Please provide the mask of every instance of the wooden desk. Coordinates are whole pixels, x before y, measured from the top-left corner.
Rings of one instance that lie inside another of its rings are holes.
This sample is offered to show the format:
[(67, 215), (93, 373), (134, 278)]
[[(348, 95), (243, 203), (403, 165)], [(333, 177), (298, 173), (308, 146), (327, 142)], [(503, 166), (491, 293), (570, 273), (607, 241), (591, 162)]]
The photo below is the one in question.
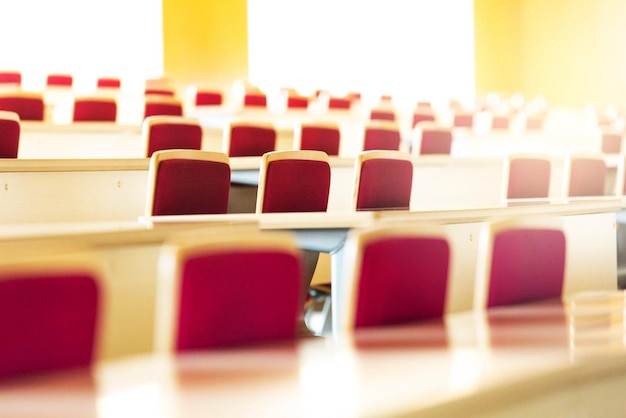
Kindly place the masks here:
[(549, 302), (495, 309), (486, 314), (469, 312), (447, 316), (446, 320), (364, 331), (345, 339), (313, 338), (275, 345), (191, 353), (180, 355), (147, 355), (101, 364), (91, 372), (84, 370), (0, 382), (0, 416), (122, 417), (131, 416), (187, 417), (226, 416), (300, 417), (317, 416), (333, 417), (410, 416), (416, 417), (583, 416), (621, 417), (626, 409), (626, 400), (622, 395), (626, 377), (624, 293), (602, 296), (597, 306), (586, 307)]

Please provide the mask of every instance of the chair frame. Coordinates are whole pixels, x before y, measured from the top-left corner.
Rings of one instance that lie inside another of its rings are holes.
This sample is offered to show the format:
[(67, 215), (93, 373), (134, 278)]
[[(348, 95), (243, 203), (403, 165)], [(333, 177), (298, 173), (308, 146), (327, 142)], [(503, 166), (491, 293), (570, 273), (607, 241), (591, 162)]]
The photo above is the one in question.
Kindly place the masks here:
[(409, 154), (401, 151), (379, 150), (372, 150), (370, 151), (363, 151), (358, 154), (355, 161), (352, 202), (351, 207), (353, 211), (358, 211), (357, 204), (361, 178), (361, 172), (363, 164), (368, 160), (381, 159), (389, 159), (409, 161), (414, 164), (414, 158)]
[[(446, 231), (444, 226), (418, 223), (414, 223), (400, 227), (383, 225), (359, 230), (351, 230), (344, 246), (343, 259), (351, 262), (344, 262), (341, 279), (337, 278), (332, 284), (333, 312), (333, 329), (338, 335), (354, 333), (358, 298), (358, 294), (363, 256), (363, 249), (370, 244), (386, 238), (403, 237), (408, 237), (428, 239), (440, 239), (447, 242), (449, 254), (448, 263), (448, 274), (446, 296), (443, 303), (447, 304), (447, 294), (450, 290), (452, 259), (452, 251), (453, 247), (450, 242), (450, 238)], [(446, 313), (446, 306), (444, 305), (443, 312)]]
[[(567, 258), (567, 237), (562, 219), (557, 217), (532, 216), (528, 217), (505, 219), (494, 221), (486, 222), (482, 225), (478, 241), (474, 296), (474, 310), (483, 310), (487, 308), (493, 257), (493, 249), (495, 236), (501, 232), (520, 229), (548, 229), (561, 231), (565, 235), (566, 255)], [(562, 294), (565, 288), (565, 281), (567, 274), (567, 263), (564, 259), (564, 266)]]
[(265, 195), (265, 190), (267, 183), (267, 171), (271, 163), (275, 161), (294, 160), (320, 161), (329, 164), (329, 157), (325, 152), (312, 150), (289, 150), (285, 151), (275, 151), (264, 154), (261, 159), (256, 205), (256, 213), (262, 213), (263, 206)]
[[(142, 136), (144, 144), (144, 154), (147, 158), (150, 146), (150, 130), (155, 126), (165, 124), (174, 124), (198, 126), (202, 129), (199, 119), (192, 117), (168, 115), (155, 115), (144, 118), (142, 125)], [(202, 141), (201, 146), (202, 148)]]
[(181, 149), (174, 149), (172, 150), (163, 150), (154, 152), (151, 157), (148, 172), (148, 187), (146, 199), (146, 204), (144, 213), (146, 217), (152, 216), (155, 194), (155, 189), (159, 166), (161, 162), (174, 159), (182, 159), (191, 160), (208, 161), (226, 164), (230, 166), (230, 160), (228, 156), (221, 152)]
[[(180, 307), (180, 297), (182, 277), (182, 262), (187, 258), (210, 253), (225, 253), (232, 251), (248, 250), (252, 251), (269, 249), (284, 252), (300, 259), (300, 250), (296, 245), (292, 235), (279, 232), (263, 233), (254, 225), (243, 224), (237, 226), (208, 228), (204, 230), (197, 230), (190, 233), (179, 233), (171, 237), (163, 246), (158, 265), (158, 283), (156, 295), (156, 305), (154, 343), (155, 351), (168, 353), (177, 351), (176, 345), (178, 325), (178, 314)], [(298, 302), (298, 308), (302, 303)]]

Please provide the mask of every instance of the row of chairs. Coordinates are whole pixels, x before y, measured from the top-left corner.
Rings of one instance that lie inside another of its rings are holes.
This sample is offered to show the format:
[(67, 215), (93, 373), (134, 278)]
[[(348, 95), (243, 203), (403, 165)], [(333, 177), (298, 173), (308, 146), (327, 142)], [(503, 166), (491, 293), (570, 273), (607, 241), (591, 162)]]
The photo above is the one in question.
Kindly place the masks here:
[[(302, 314), (301, 285), (302, 259), (293, 236), (259, 231), (249, 226), (197, 230), (170, 237), (164, 245), (159, 260), (155, 322), (155, 348), (160, 351), (177, 352), (295, 339), (298, 335)], [(0, 264), (0, 378), (91, 365), (97, 358), (98, 340), (105, 320), (110, 296), (102, 267), (89, 253), (75, 252), (5, 259)], [(406, 225), (401, 228), (380, 226), (371, 229), (351, 231), (346, 243), (345, 290), (333, 312), (339, 317), (340, 333), (367, 327), (378, 327), (443, 317), (452, 252), (443, 226)], [(480, 237), (474, 308), (485, 309), (560, 297), (563, 289), (566, 248), (566, 237), (557, 220), (528, 219), (487, 223)]]

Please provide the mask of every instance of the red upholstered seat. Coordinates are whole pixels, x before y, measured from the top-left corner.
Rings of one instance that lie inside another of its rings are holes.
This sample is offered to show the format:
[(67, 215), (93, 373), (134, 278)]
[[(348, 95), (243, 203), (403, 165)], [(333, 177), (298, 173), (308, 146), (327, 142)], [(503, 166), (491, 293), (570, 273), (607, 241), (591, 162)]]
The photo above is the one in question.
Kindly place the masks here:
[(203, 131), (198, 119), (179, 116), (156, 115), (148, 117), (144, 120), (142, 127), (142, 134), (144, 138), (146, 157), (150, 157), (155, 151), (170, 149), (193, 149), (198, 150), (202, 148)]
[(412, 148), (412, 154), (417, 155), (440, 154), (449, 155), (451, 151), (453, 137), (452, 136), (452, 130), (449, 128), (443, 127), (430, 122), (422, 122), (415, 127)]
[(96, 339), (101, 299), (99, 276), (95, 268), (71, 264), (73, 261), (55, 262), (49, 259), (44, 261), (35, 259), (4, 262), (0, 268), (0, 348), (0, 378), (71, 368), (90, 366), (96, 354)]
[(20, 121), (19, 116), (16, 112), (0, 111), (0, 158), (17, 158), (18, 154), (20, 135)]
[(348, 257), (346, 272), (343, 277), (345, 282), (338, 286), (333, 286), (333, 291), (339, 292), (336, 300), (340, 302), (334, 310), (338, 316), (338, 326), (341, 331), (349, 331), (356, 328), (383, 326), (442, 317), (445, 312), (450, 260), (450, 248), (442, 228), (405, 226), (401, 228), (379, 227), (369, 230), (353, 232), (349, 237), (344, 250)]
[(157, 349), (180, 351), (196, 350), (247, 344), (260, 344), (275, 340), (292, 339), (296, 337), (302, 308), (301, 293), (301, 264), (300, 255), (291, 236), (263, 233), (254, 228), (243, 228), (214, 229), (172, 238), (161, 257), (168, 269), (162, 269), (158, 286), (156, 333)]
[(218, 106), (223, 104), (223, 95), (221, 92), (217, 91), (198, 90), (195, 94), (194, 101), (195, 106)]
[(277, 133), (273, 126), (266, 124), (260, 124), (241, 122), (233, 122), (226, 128), (223, 142), (225, 151), (230, 157), (253, 156), (260, 156), (264, 154), (275, 150)]
[(121, 87), (121, 80), (118, 78), (112, 78), (102, 77), (97, 79), (97, 87), (99, 88), (120, 89)]
[(11, 111), (16, 112), (22, 121), (44, 121), (44, 100), (42, 94), (38, 93), (16, 92), (0, 94), (0, 110)]
[(504, 189), (503, 195), (508, 199), (531, 198), (547, 198), (549, 195), (551, 171), (551, 163), (548, 157), (541, 155), (512, 155), (505, 159), (504, 176), (504, 181), (503, 185)]
[(605, 186), (607, 174), (607, 167), (602, 155), (593, 156), (591, 155), (586, 156), (580, 155), (571, 155), (566, 159), (565, 170), (565, 180), (564, 184), (566, 196), (571, 197), (594, 196), (601, 196), (605, 195)]
[(228, 156), (222, 153), (206, 151), (190, 150), (167, 150), (155, 152), (151, 158), (148, 180), (148, 195), (146, 205), (146, 216), (200, 214), (215, 214), (226, 213), (228, 208), (230, 185), (230, 168)]
[(22, 81), (22, 77), (21, 72), (17, 71), (0, 71), (0, 84), (4, 85), (8, 84), (12, 84), (17, 86), (21, 86)]
[(351, 98), (331, 97), (329, 98), (328, 107), (329, 109), (340, 110), (348, 110), (352, 107), (352, 102)]
[(375, 120), (392, 121), (392, 122), (396, 120), (396, 116), (394, 111), (393, 110), (381, 109), (372, 109), (370, 112), (370, 120)]
[(290, 109), (307, 109), (309, 104), (310, 99), (308, 97), (297, 95), (292, 95), (294, 94), (287, 96), (287, 108)]
[(160, 115), (183, 116), (183, 108), (182, 104), (179, 100), (166, 97), (165, 95), (163, 99), (155, 99), (157, 98), (146, 99), (144, 110), (144, 118), (151, 116)]
[(46, 85), (49, 87), (72, 87), (73, 83), (73, 76), (68, 74), (48, 74), (46, 81)]
[(321, 151), (275, 151), (263, 155), (260, 174), (256, 209), (257, 213), (282, 212), (321, 212), (326, 211), (329, 197), (331, 171), (327, 155)]
[(566, 239), (559, 220), (517, 219), (486, 224), (480, 238), (475, 295), (475, 307), (482, 308), (518, 304), (553, 298), (560, 298), (563, 290), (566, 254)]
[(421, 122), (432, 122), (437, 121), (434, 114), (430, 107), (419, 108), (414, 111), (412, 119), (412, 126), (414, 127)]
[(73, 122), (86, 121), (116, 122), (117, 117), (117, 105), (116, 100), (112, 98), (90, 97), (83, 98), (77, 98), (74, 100), (73, 115)]
[(470, 128), (473, 127), (474, 119), (474, 114), (471, 112), (467, 112), (459, 111), (454, 114), (453, 122), (453, 126), (456, 127)]
[(360, 153), (357, 157), (353, 207), (356, 211), (373, 210), (408, 210), (410, 206), (413, 174), (413, 165), (410, 155), (397, 151), (369, 151)]
[(363, 151), (374, 150), (399, 150), (401, 141), (400, 131), (395, 124), (388, 124), (382, 123), (380, 124), (375, 124), (367, 125), (364, 130)]
[(491, 128), (494, 130), (505, 130), (509, 129), (510, 125), (510, 117), (507, 115), (494, 115), (492, 118)]
[(294, 148), (304, 150), (314, 150), (323, 151), (330, 156), (335, 156), (339, 155), (340, 145), (340, 130), (338, 124), (328, 123), (307, 123), (300, 126), (296, 131), (294, 137)]
[(267, 107), (267, 98), (264, 93), (255, 91), (256, 92), (249, 92), (245, 93), (244, 98), (244, 102), (243, 100), (244, 107)]

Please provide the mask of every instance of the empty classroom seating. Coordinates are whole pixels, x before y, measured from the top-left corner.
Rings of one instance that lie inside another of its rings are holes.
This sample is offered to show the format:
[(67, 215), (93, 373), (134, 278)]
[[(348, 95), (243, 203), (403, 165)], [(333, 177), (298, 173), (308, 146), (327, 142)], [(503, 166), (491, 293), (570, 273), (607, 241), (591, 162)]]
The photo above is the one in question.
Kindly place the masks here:
[(21, 72), (17, 71), (0, 71), (0, 86), (5, 86), (9, 85), (17, 87), (20, 87), (22, 83), (22, 76)]
[(546, 155), (528, 154), (508, 155), (504, 160), (503, 179), (503, 198), (508, 199), (533, 198), (548, 198), (550, 190), (551, 164), (550, 160)]
[(254, 156), (261, 156), (276, 149), (277, 131), (273, 125), (266, 123), (260, 123), (240, 121), (236, 121), (231, 123), (224, 129), (223, 146), (223, 151), (231, 157)]
[(99, 77), (97, 80), (97, 88), (100, 89), (112, 89), (117, 90), (121, 89), (121, 80), (120, 78), (112, 77)]
[(453, 137), (451, 129), (437, 124), (433, 122), (421, 122), (414, 128), (411, 149), (412, 155), (424, 155), (437, 154), (450, 155), (451, 151)]
[(340, 151), (341, 133), (338, 124), (330, 122), (310, 122), (301, 124), (294, 129), (294, 149), (323, 151), (330, 156), (338, 156)]
[(46, 80), (46, 87), (52, 87), (71, 88), (73, 85), (73, 76), (69, 74), (48, 74)]
[(228, 156), (219, 152), (177, 149), (157, 151), (152, 154), (148, 174), (148, 183), (145, 216), (226, 213), (228, 208), (230, 181), (230, 165)]
[(74, 99), (72, 120), (75, 122), (116, 122), (117, 118), (117, 101), (113, 98), (97, 97), (78, 97)]
[(160, 97), (158, 95), (150, 97), (146, 97), (144, 108), (144, 118), (151, 116), (160, 115), (183, 116), (183, 106), (181, 101), (168, 95), (164, 95)]
[(401, 136), (399, 128), (395, 123), (387, 122), (372, 122), (365, 125), (363, 136), (363, 144), (362, 149), (363, 151), (376, 150), (399, 150), (401, 143)]
[(17, 92), (5, 93), (0, 93), (0, 110), (11, 111), (16, 112), (22, 121), (43, 121), (45, 116), (45, 105), (43, 95), (40, 93), (36, 93), (16, 91)]
[(605, 195), (605, 191), (607, 174), (607, 168), (603, 155), (590, 155), (567, 155), (565, 162), (564, 173), (563, 194), (567, 197), (600, 196)]
[(261, 233), (256, 228), (243, 227), (222, 230), (218, 228), (172, 237), (164, 248), (159, 266), (159, 279), (157, 289), (157, 306), (155, 322), (155, 346), (157, 350), (178, 352), (236, 345), (265, 343), (275, 340), (294, 339), (297, 334), (302, 313), (301, 288), (301, 265), (300, 252), (290, 235)]

